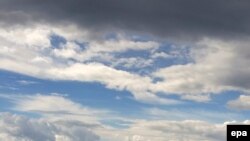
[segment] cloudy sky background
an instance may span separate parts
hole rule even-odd
[[[250,50],[249,46],[250,24],[250,2],[243,0],[149,0],[73,0],[0,0],[0,140],[17,141],[160,141],[220,141],[225,140],[226,124],[235,123],[241,123],[250,124],[249,118],[250,114]]]

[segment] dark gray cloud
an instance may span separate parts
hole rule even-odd
[[[94,31],[104,31],[117,30],[134,31],[138,33],[143,33],[152,34],[163,37],[170,37],[187,39],[188,38],[193,39],[206,36],[218,37],[222,38],[229,37],[239,37],[248,36],[250,32],[250,15],[250,1],[244,0],[5,0],[1,0],[0,3],[1,14],[0,15],[1,21],[7,21],[10,23],[26,23],[30,21],[38,20],[53,23],[61,23],[72,22],[90,29]],[[23,14],[22,19],[18,14]]]

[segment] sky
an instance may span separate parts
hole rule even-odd
[[[226,124],[250,124],[250,27],[250,2],[243,0],[113,0],[0,0],[0,140],[17,141],[219,141],[226,140]]]

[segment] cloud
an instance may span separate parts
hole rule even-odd
[[[146,59],[139,57],[131,57],[127,58],[126,57],[122,58],[118,58],[120,59],[114,58],[112,59],[115,61],[112,61],[112,66],[121,66],[126,68],[135,69],[139,69],[151,66],[153,65],[153,60],[151,59]]]
[[[19,80],[16,82],[22,85],[29,85],[35,84],[39,83],[35,81],[23,80]]]
[[[22,28],[23,26],[8,28],[0,28],[1,35],[0,38],[2,42],[7,44],[8,45],[19,45],[31,47],[36,48],[48,48],[50,45],[50,41],[48,37],[51,31],[49,30],[51,29],[46,29],[46,26],[44,26],[40,25],[40,26]],[[5,46],[5,50],[6,54],[7,52],[16,51],[11,48],[8,47],[10,46]]]
[[[42,141],[46,140],[51,141],[80,141],[84,140],[93,141],[98,141],[100,137],[98,136],[89,129],[81,124],[74,122],[63,121],[59,122],[53,122],[43,119],[34,119],[23,116],[7,113],[1,113],[0,116],[0,140],[17,141]]]
[[[139,121],[138,121],[127,129],[126,130],[114,132],[115,137],[114,140],[129,141],[156,141],[154,140],[161,141],[169,140],[174,141],[184,141],[203,140],[216,141],[225,140],[225,135],[226,129],[224,124],[212,124],[207,122],[194,120],[175,121],[157,120],[149,121],[151,120],[141,120]]]
[[[211,39],[204,39],[196,44],[196,47],[191,48],[190,52],[190,57],[192,58],[192,62],[186,64],[180,65],[174,65],[160,69],[153,73],[155,77],[163,79],[156,83],[157,90],[167,93],[173,93],[178,94],[182,97],[180,98],[198,101],[210,101],[210,94],[222,93],[220,92],[233,90],[240,91],[249,92],[249,76],[250,76],[249,72],[250,68],[248,67],[250,64],[249,59],[249,52],[248,46],[249,42],[245,40],[237,41],[230,41]]]
[[[18,115],[9,113],[0,113],[0,139],[4,140],[17,141],[23,140],[24,141],[40,141],[44,140],[55,141],[78,141],[82,140],[95,141],[102,140],[113,141],[117,140],[124,141],[154,141],[152,140],[163,141],[169,139],[176,141],[190,140],[204,140],[215,141],[224,140],[226,131],[225,124],[214,124],[203,121],[188,120],[180,121],[154,120],[149,121],[141,120],[137,120],[127,128],[118,130],[113,128],[96,128],[75,120],[60,120],[54,121],[49,119],[43,118],[32,118],[25,116]],[[244,121],[245,125],[249,121]]]
[[[95,141],[101,140],[110,141],[153,141],[155,140],[160,141],[164,141],[167,139],[175,141],[180,141],[203,140],[216,141],[225,140],[226,130],[226,124],[231,124],[240,123],[249,124],[248,120],[242,122],[230,121],[224,122],[226,123],[216,124],[198,120],[184,120],[180,121],[170,120],[134,120],[133,124],[130,124],[128,128],[123,129],[109,128],[96,128],[87,124],[82,121],[75,121],[74,119],[62,120],[58,120],[56,121],[45,118],[34,118],[8,113],[0,113],[0,139],[4,140],[17,141],[23,140],[24,141],[40,141],[44,140],[55,141],[78,141],[82,140]],[[87,120],[84,122],[88,122]]]
[[[112,54],[117,53],[119,53],[129,51],[135,51],[150,50],[155,49],[159,47],[159,43],[152,41],[134,41],[130,40],[120,37],[119,39],[115,40],[94,41],[90,41],[83,47],[86,49],[82,49],[77,43],[73,42],[67,42],[67,43],[60,46],[53,50],[53,54],[58,57],[61,57],[67,59],[74,59],[82,62],[90,60],[95,57],[103,58],[103,56],[108,55],[112,57]]]
[[[73,1],[61,0],[56,0],[52,1],[48,0],[42,1],[42,3],[29,0],[11,0],[9,1],[1,1],[1,16],[0,14],[1,21],[8,22],[5,24],[26,24],[36,21],[56,24],[69,23],[73,23],[81,27],[88,28],[93,32],[98,33],[116,30],[128,31],[140,33],[144,33],[157,35],[159,37],[166,37],[178,39],[193,39],[207,37],[218,37],[223,38],[227,37],[236,38],[249,35],[249,27],[248,27],[250,20],[248,15],[249,11],[249,1],[221,0],[202,1],[198,0],[185,1],[179,0],[167,0],[163,1],[159,0],[152,2],[153,1],[136,0],[138,1],[129,0],[125,1],[107,0],[100,2],[96,0],[77,0]]]
[[[51,95],[1,95],[1,98],[5,98],[14,104],[11,109],[29,115],[37,114],[41,116],[32,118],[29,116],[24,116],[7,113],[0,113],[0,139],[6,139],[15,141],[19,140],[30,141],[38,141],[46,139],[53,141],[76,141],[85,139],[91,141],[103,140],[108,141],[114,141],[118,140],[123,141],[155,141],[153,140],[164,141],[167,139],[178,141],[189,140],[204,140],[215,141],[224,140],[226,130],[225,125],[233,122],[229,121],[220,124],[192,118],[194,114],[203,113],[201,114],[210,118],[214,118],[216,113],[203,112],[192,112],[184,119],[184,114],[179,111],[165,111],[157,109],[149,109],[148,111],[151,117],[159,117],[145,120],[141,119],[120,117],[120,116],[111,112],[106,112],[102,110],[86,107],[64,97]],[[126,125],[124,128],[119,128],[107,125],[101,121],[106,119],[111,120],[114,124],[117,120]],[[166,115],[171,115],[174,119],[167,119]],[[246,124],[250,122],[247,120],[240,123]]]
[[[74,119],[75,120],[84,122],[87,121],[89,125],[96,125],[100,124],[97,118],[96,119],[97,115],[106,115],[111,111],[105,110],[99,110],[92,108],[87,107],[80,104],[69,99],[69,98],[58,95],[53,94],[51,95],[43,95],[39,94],[31,95],[16,95],[12,94],[7,96],[2,94],[0,97],[5,99],[13,104],[13,106],[8,107],[12,110],[20,112],[32,113],[36,113],[40,116],[45,117],[48,119],[57,121],[58,120],[64,120],[68,119],[70,120]]]
[[[91,42],[90,45],[91,46],[89,51],[92,52],[123,52],[129,50],[147,50],[154,49],[159,47],[159,43],[152,41],[133,41],[120,38],[122,39],[114,40],[109,40],[102,42]]]
[[[170,58],[175,57],[171,55],[164,52],[155,52],[157,53],[153,53],[151,57],[155,59],[160,58]]]
[[[51,140],[52,141],[69,141],[88,140],[90,141],[105,140],[111,141],[116,140],[127,141],[131,140],[135,141],[140,140],[144,141],[155,140],[164,140],[168,138],[179,140],[183,140],[183,137],[190,139],[215,139],[219,138],[220,140],[222,134],[220,132],[224,130],[221,126],[213,125],[200,121],[178,121],[156,120],[149,120],[147,121],[143,120],[122,118],[116,115],[99,110],[85,107],[64,97],[51,95],[1,95],[1,97],[7,99],[14,104],[12,110],[18,111],[24,114],[37,114],[41,117],[32,118],[30,117],[7,113],[0,113],[0,139],[6,139],[15,141],[19,140],[30,141]],[[130,121],[126,128],[122,129],[117,128],[106,125],[100,121],[106,119],[118,119],[125,122]],[[183,133],[183,136],[179,136],[178,133]],[[214,130],[210,130],[210,128],[214,128]],[[199,135],[203,133],[203,137]]]
[[[237,99],[229,101],[227,104],[229,108],[241,110],[250,110],[250,96],[246,95],[240,95]]]

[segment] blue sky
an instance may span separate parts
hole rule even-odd
[[[249,29],[244,25],[249,25],[249,15],[242,11],[249,11],[248,2],[222,2],[215,1],[204,3],[197,0],[189,2],[164,0],[157,3],[126,0],[118,4],[116,0],[107,0],[101,2],[83,0],[70,2],[61,0],[48,1],[44,0],[44,4],[24,0],[13,4],[14,1],[0,1],[0,116],[0,140],[17,141],[147,141],[220,141],[226,139],[226,124],[250,124],[250,68]],[[231,9],[233,3],[235,9]],[[207,14],[216,12],[217,14]]]

